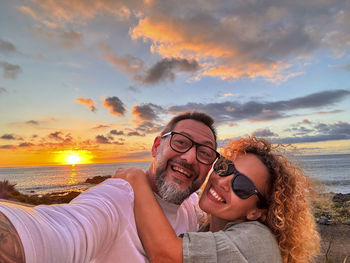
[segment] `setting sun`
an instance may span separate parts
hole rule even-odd
[[[81,159],[80,156],[76,155],[69,155],[67,158],[67,163],[74,165],[80,163]]]
[[[82,150],[63,150],[65,151],[60,151],[56,152],[56,161],[57,163],[65,165],[66,164],[72,165],[81,164],[86,164],[91,163],[92,155],[90,151]]]

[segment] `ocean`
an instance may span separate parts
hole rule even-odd
[[[16,185],[16,189],[25,194],[44,194],[53,192],[70,191],[82,191],[87,189],[91,184],[84,183],[87,178],[91,178],[95,176],[100,176],[113,175],[118,168],[125,167],[130,167],[139,168],[145,170],[149,167],[150,162],[128,162],[122,163],[89,164],[65,165],[38,166],[26,167],[0,167],[0,181],[7,180],[11,183]]]
[[[331,155],[305,155],[296,157],[297,162],[306,174],[312,178],[317,180],[323,184],[325,192],[342,193],[350,193],[350,154],[335,154]]]
[[[84,183],[87,178],[91,178],[97,176],[113,175],[118,168],[123,167],[134,167],[146,170],[151,162],[126,162],[124,163],[82,164],[73,166],[69,165],[49,166],[21,167],[6,167],[0,168],[0,181],[7,180],[11,183],[16,184],[16,188],[21,192],[27,194],[35,193],[36,194],[42,194],[54,192],[78,190],[81,191],[85,190],[92,185]],[[306,155],[294,157],[296,163],[312,178],[320,182],[324,185],[324,191],[338,193],[350,193],[350,154],[337,154],[335,155]]]

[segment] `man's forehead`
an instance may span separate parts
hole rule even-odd
[[[179,121],[175,126],[173,130],[174,131],[184,134],[194,140],[195,142],[211,146],[211,147],[215,147],[215,141],[214,136],[212,131],[208,126],[203,123],[202,122],[190,119],[186,119],[186,120]]]

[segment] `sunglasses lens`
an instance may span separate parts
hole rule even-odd
[[[250,197],[250,196],[254,194],[254,186],[250,179],[243,175],[237,175],[232,182],[232,188],[234,192],[238,197],[242,199],[246,199]]]
[[[225,160],[227,159],[220,158],[215,164],[213,168],[216,173],[220,176],[223,177],[228,176],[234,173],[235,169],[233,164],[232,163],[232,162]]]

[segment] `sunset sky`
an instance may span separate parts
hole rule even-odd
[[[220,146],[225,145],[228,139],[254,135],[267,138],[276,143],[291,143],[304,154],[350,153],[350,0],[307,0],[283,1],[253,0],[217,1],[117,0],[51,0],[1,1],[0,14],[0,166],[19,166],[74,163],[92,163],[151,160],[150,151],[154,138],[170,118],[179,112],[196,109],[209,113],[216,121]]]

